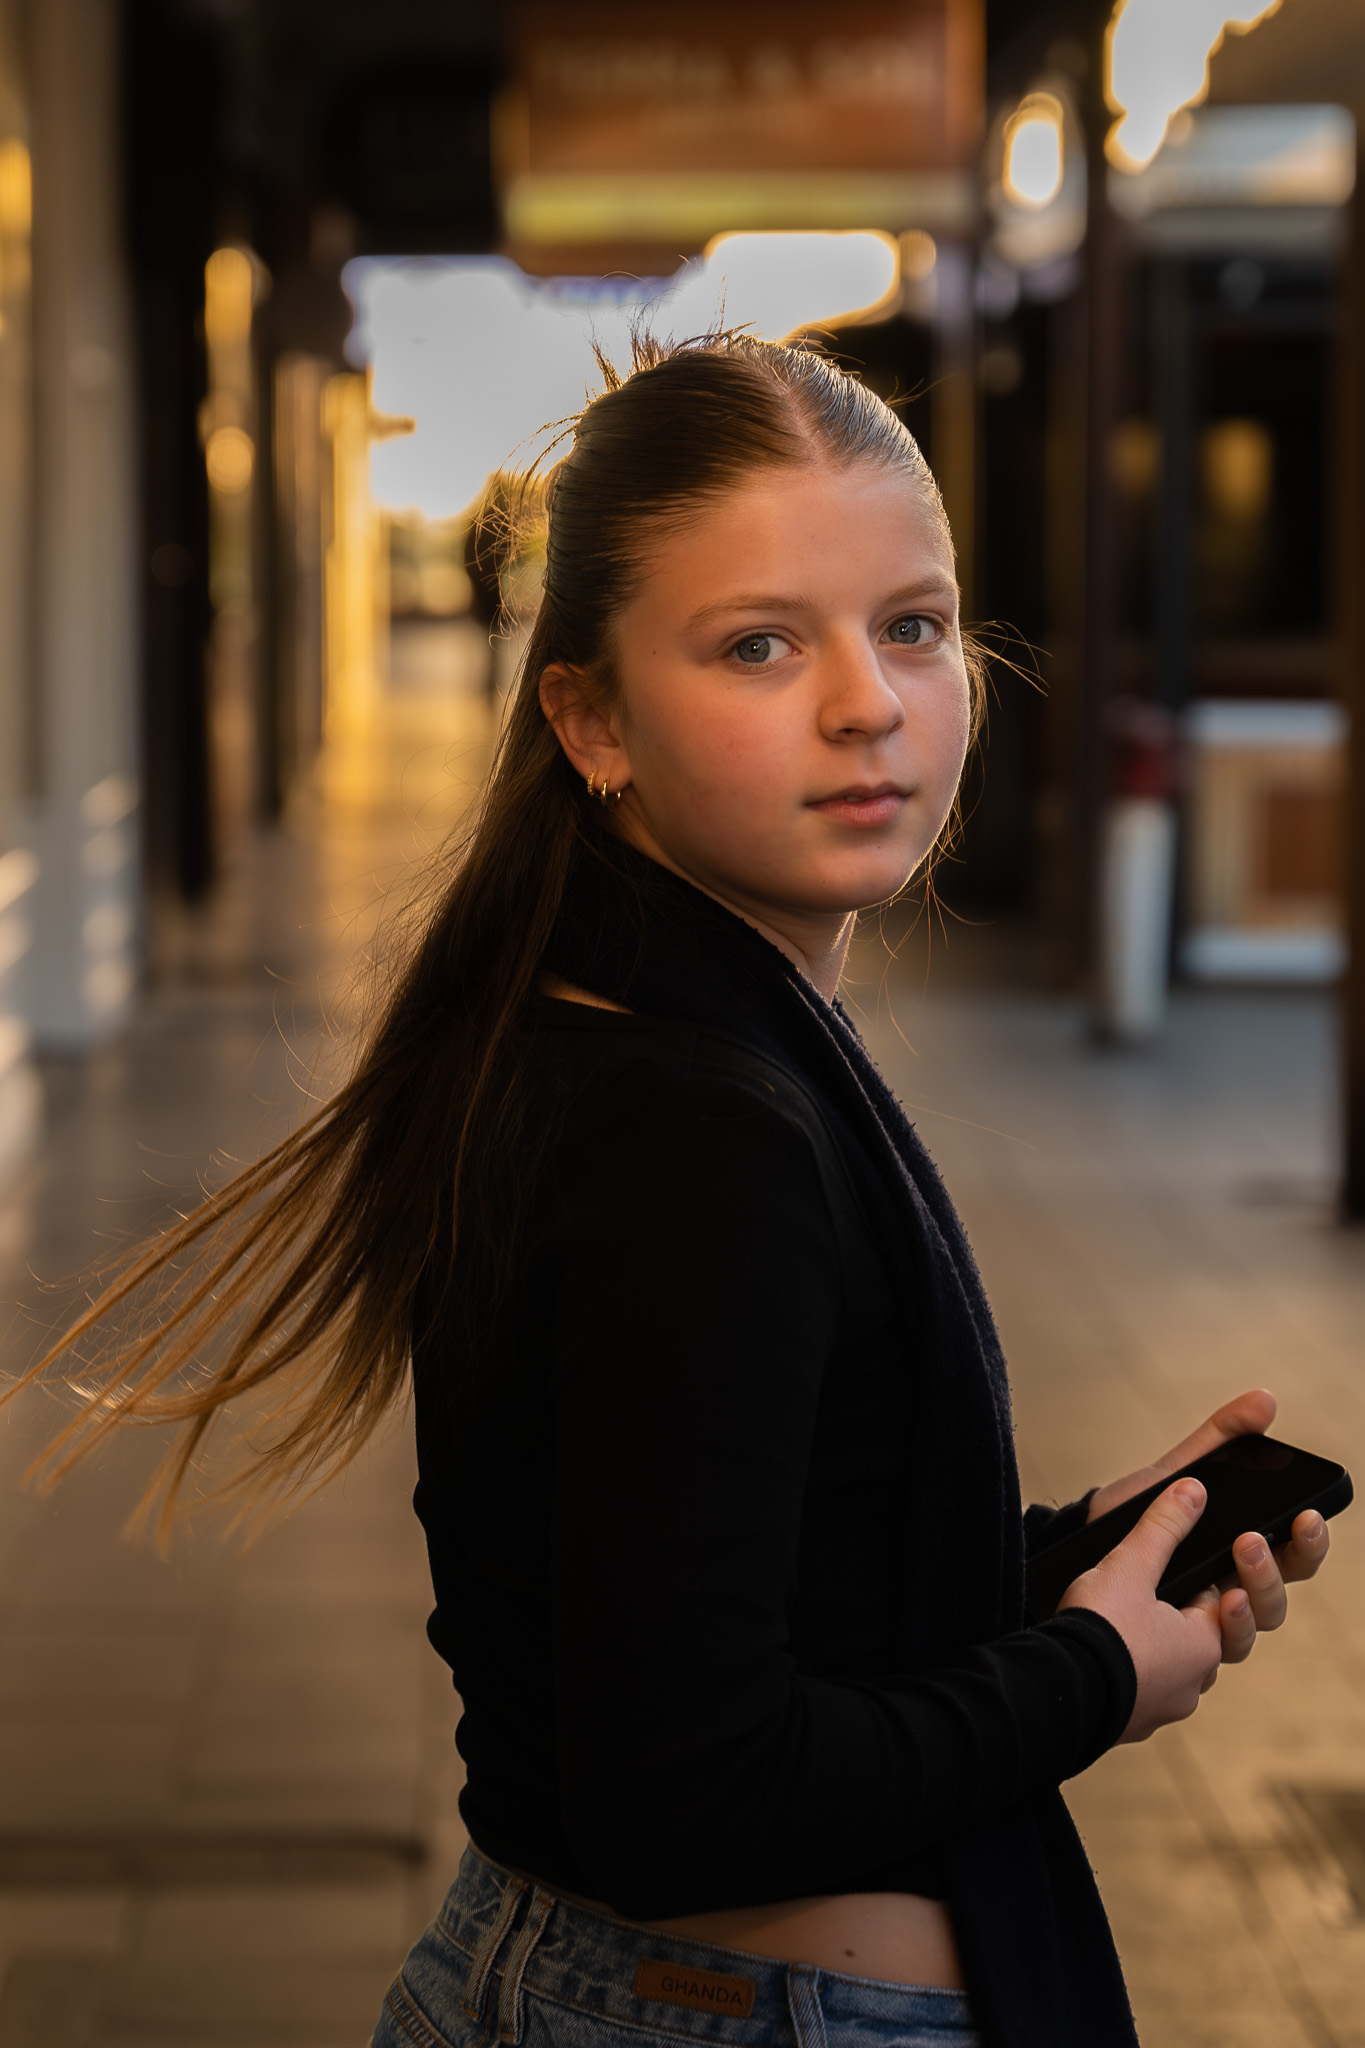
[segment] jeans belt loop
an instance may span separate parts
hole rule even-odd
[[[787,1987],[789,2007],[798,2048],[828,2048],[818,1992],[820,1972],[818,1968],[792,1964],[787,1969]]]
[[[498,1951],[515,1914],[520,1900],[527,1888],[523,1880],[513,1877],[508,1880],[493,1924],[471,1960],[468,1979],[462,2005],[466,2015],[473,2023],[480,2019],[485,1992]]]
[[[509,1952],[504,1969],[498,2013],[499,2040],[519,2044],[524,2020],[523,1980],[528,1962],[545,1928],[550,1913],[557,1901],[554,1893],[537,1884],[534,1889],[525,1922]]]

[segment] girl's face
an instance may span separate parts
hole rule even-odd
[[[614,630],[619,696],[608,712],[574,706],[561,671],[547,670],[541,692],[575,766],[625,793],[617,813],[620,829],[634,844],[812,957],[826,954],[851,912],[892,896],[925,857],[945,823],[963,767],[971,704],[957,621],[957,593],[950,547],[920,488],[904,474],[864,464],[765,470],[668,538]]]

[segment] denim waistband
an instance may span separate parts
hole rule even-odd
[[[798,2048],[825,2048],[825,2021],[863,2019],[889,2025],[971,2027],[967,1997],[958,1991],[907,1986],[789,1963],[700,1940],[660,1932],[575,1903],[494,1863],[470,1844],[435,1926],[459,1956],[447,1957],[446,1998],[457,1978],[461,2012],[486,2040],[521,2041],[525,1995],[662,2036],[743,2048],[764,2048],[794,2040]],[[417,1999],[438,1989],[413,1982]]]

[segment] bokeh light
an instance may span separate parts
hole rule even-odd
[[[205,264],[205,334],[210,347],[242,341],[250,334],[252,313],[254,276],[251,259],[242,249],[229,245],[215,250]]]
[[[251,480],[254,466],[254,446],[248,434],[239,427],[228,425],[215,428],[209,436],[204,453],[209,482],[213,489],[226,495],[234,495],[246,489]]]
[[[1062,188],[1064,116],[1060,102],[1051,94],[1038,92],[1027,95],[1006,126],[1002,177],[1006,196],[1016,204],[1035,210],[1050,204]]]

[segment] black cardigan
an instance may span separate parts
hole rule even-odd
[[[631,1017],[539,998],[527,1019],[531,1128],[543,1136],[509,1286],[496,1301],[420,1309],[415,1349],[420,1486],[437,1600],[430,1631],[462,1694],[463,1818],[485,1852],[641,1920],[818,1893],[900,1889],[949,1898],[985,2039],[1030,2048],[1131,2043],[1132,2023],[1094,1882],[1055,1788],[1116,1740],[1133,1706],[1132,1661],[1109,1623],[1075,1609],[1033,1630],[1022,1627],[1022,1533],[1001,1362],[970,1251],[934,1172],[850,1028],[752,928],[640,857],[621,852],[606,866],[582,856],[548,960],[557,973],[636,1006]],[[477,1388],[459,1370],[474,1351]]]

